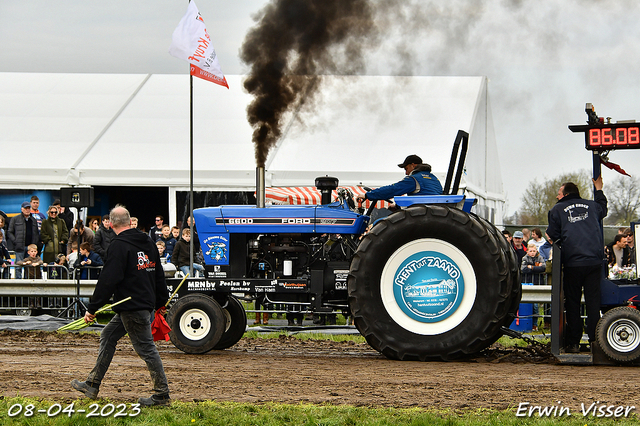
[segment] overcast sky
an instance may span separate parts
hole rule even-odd
[[[582,134],[572,134],[566,126],[585,123],[584,103],[593,102],[599,115],[617,120],[640,119],[640,1],[564,0],[529,1],[519,0],[498,0],[478,1],[376,0],[382,44],[367,54],[367,75],[440,75],[449,76],[486,75],[489,80],[489,94],[509,215],[519,207],[523,191],[531,180],[557,177],[561,173],[591,168],[590,153],[585,150]],[[150,0],[126,1],[26,0],[14,1],[0,0],[0,72],[131,73],[185,73],[189,65],[167,54],[172,33],[186,10],[188,1]],[[268,0],[196,0],[213,41],[223,72],[227,74],[244,74],[248,68],[240,62],[238,53],[248,29],[254,25],[253,16],[267,4]],[[640,151],[616,151],[609,157],[634,176],[640,174]],[[604,170],[605,186],[617,178],[618,173]],[[418,153],[427,160],[429,153]]]

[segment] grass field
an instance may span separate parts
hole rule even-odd
[[[359,425],[409,425],[413,426],[430,425],[502,425],[554,425],[581,426],[594,424],[601,425],[638,425],[637,416],[619,419],[584,417],[579,413],[561,417],[537,417],[525,418],[516,416],[516,407],[503,411],[480,410],[458,411],[411,409],[376,408],[368,407],[266,404],[262,405],[227,403],[208,401],[188,403],[174,402],[170,407],[137,409],[129,404],[110,403],[106,398],[97,401],[81,400],[49,401],[3,396],[0,400],[0,424],[5,425],[19,425],[26,424],[34,426],[45,425],[165,425],[169,426],[186,425],[298,425],[302,426]]]

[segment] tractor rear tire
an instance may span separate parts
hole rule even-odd
[[[352,261],[348,282],[349,302],[358,329],[372,347],[391,359],[412,360],[454,359],[476,353],[490,345],[502,335],[501,327],[510,316],[514,304],[512,299],[520,294],[514,287],[514,268],[510,255],[499,238],[504,238],[487,222],[483,222],[476,216],[451,207],[419,205],[402,210],[379,222],[363,239]]]
[[[240,301],[233,296],[229,296],[226,304],[221,308],[226,321],[224,331],[218,343],[215,345],[213,349],[218,350],[226,349],[236,344],[241,339],[245,332],[247,327],[247,319],[245,310]]]
[[[509,327],[517,315],[522,295],[521,275],[521,266],[518,262],[516,253],[512,245],[505,239],[503,234],[496,229],[491,223],[484,219],[479,217],[487,229],[495,236],[506,256],[508,261],[512,284],[511,285],[511,304],[508,308],[508,313],[503,322],[502,326]]]
[[[606,355],[613,360],[623,363],[630,363],[640,358],[640,312],[636,309],[626,306],[612,309],[606,312],[599,320],[596,328],[596,341]]]
[[[186,353],[193,354],[202,354],[211,350],[218,344],[225,329],[226,320],[221,307],[217,301],[205,294],[191,294],[179,298],[171,307],[168,312],[167,319],[169,324],[172,329],[169,334],[172,343],[179,349]]]

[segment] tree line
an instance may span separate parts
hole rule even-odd
[[[590,171],[582,170],[575,173],[561,174],[556,177],[539,182],[537,178],[529,182],[524,194],[521,199],[521,205],[514,215],[505,218],[505,224],[522,225],[531,224],[548,225],[548,212],[557,201],[556,196],[561,185],[566,182],[573,182],[579,187],[581,198],[593,198],[593,188]],[[605,183],[603,190],[608,200],[608,214],[604,221],[604,225],[621,226],[629,226],[630,222],[638,220],[640,211],[640,182],[638,178],[621,175],[610,182]]]

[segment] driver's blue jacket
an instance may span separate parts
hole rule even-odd
[[[402,180],[396,183],[375,189],[366,193],[366,198],[370,200],[383,200],[406,194],[411,195],[442,195],[443,189],[437,177],[431,173],[428,167],[423,165],[419,165],[412,171],[411,175],[407,176]]]

